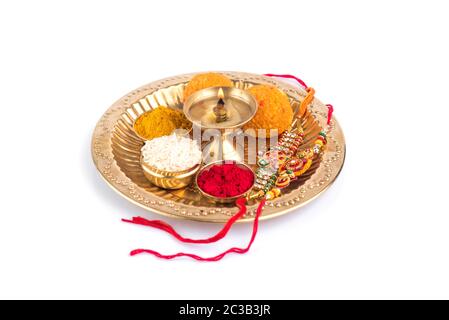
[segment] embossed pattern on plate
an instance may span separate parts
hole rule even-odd
[[[188,74],[160,80],[134,90],[113,104],[105,113],[97,124],[92,137],[92,154],[95,165],[111,187],[128,200],[148,210],[168,216],[211,222],[226,222],[238,209],[232,205],[217,204],[204,197],[192,187],[179,190],[164,190],[153,185],[145,178],[140,163],[140,149],[144,142],[134,132],[132,128],[133,121],[142,113],[162,105],[182,110],[183,90],[185,85],[194,74]],[[343,165],[345,156],[345,143],[343,134],[337,120],[332,118],[327,147],[320,161],[315,161],[309,171],[283,191],[282,196],[267,203],[261,219],[274,217],[288,212],[305,204],[315,198],[328,188],[338,175]],[[236,72],[220,72],[231,78],[237,88],[245,89],[255,84],[271,84],[282,90],[289,96],[292,106],[295,112],[306,93],[303,89],[275,79],[255,74]],[[322,102],[315,98],[303,118],[302,123],[305,133],[305,146],[309,146],[326,122],[327,108]],[[247,215],[241,221],[252,221],[258,204],[254,201],[249,203]]]

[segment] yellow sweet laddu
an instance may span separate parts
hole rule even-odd
[[[290,128],[293,118],[293,111],[288,98],[286,94],[273,86],[267,85],[256,85],[246,90],[251,94],[252,94],[258,103],[258,109],[255,115],[244,127],[244,129],[255,129],[256,136],[260,136],[258,130],[266,130],[266,136],[267,138],[272,136],[279,135]],[[270,131],[275,128],[274,132]]]
[[[221,74],[217,73],[205,73],[199,74],[194,76],[189,82],[186,86],[184,90],[184,101],[186,101],[189,96],[198,91],[206,88],[219,86],[224,87],[232,87],[233,85],[232,81],[227,77]]]

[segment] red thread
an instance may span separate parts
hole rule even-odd
[[[306,89],[308,88],[308,87],[304,81],[300,79],[295,76],[287,74],[264,74],[264,76],[274,77],[287,78],[296,80],[296,81]]]
[[[138,249],[131,251],[130,255],[132,256],[143,253],[147,253],[163,259],[172,259],[178,257],[189,257],[199,261],[205,261],[207,262],[218,261],[228,254],[231,253],[243,254],[249,251],[255,239],[258,229],[258,225],[260,216],[264,205],[266,200],[262,199],[257,209],[256,214],[253,225],[253,229],[251,238],[246,248],[239,248],[235,247],[231,248],[220,254],[212,257],[203,257],[193,254],[180,252],[175,254],[169,255],[165,255],[153,250],[147,249]],[[242,206],[239,213],[236,214],[238,215],[242,212],[246,212],[246,207],[244,203],[245,202],[241,202]]]
[[[180,241],[186,243],[194,243],[199,244],[212,243],[224,238],[234,223],[243,216],[246,212],[246,208],[245,204],[246,200],[243,198],[241,198],[236,201],[237,206],[240,208],[240,211],[233,216],[227,221],[225,225],[218,233],[211,237],[206,239],[194,239],[186,238],[182,236],[171,226],[165,222],[160,220],[148,220],[142,217],[133,217],[132,220],[122,219],[123,222],[131,223],[133,224],[147,226],[159,229],[168,233]]]
[[[329,125],[331,120],[334,109],[332,105],[330,104],[326,104],[326,105],[328,108],[327,123],[327,125]]]

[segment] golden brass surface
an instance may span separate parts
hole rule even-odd
[[[152,183],[157,186],[165,189],[169,189],[173,190],[180,189],[186,187],[192,183],[196,173],[197,173],[201,166],[199,163],[190,169],[176,172],[167,171],[158,169],[145,163],[142,156],[141,158],[141,164],[145,177]]]
[[[244,90],[232,87],[212,87],[197,91],[189,97],[185,102],[183,108],[185,114],[188,119],[195,124],[204,129],[232,129],[239,128],[252,119],[257,111],[257,103],[253,96]],[[238,105],[234,113],[228,113],[227,117],[227,121],[213,121],[215,117],[213,110],[219,100],[219,92],[223,93],[224,106],[226,106],[233,103]],[[208,113],[209,112],[212,119],[210,122],[206,123],[201,121],[203,116]],[[195,114],[195,109],[200,111]],[[236,111],[242,111],[239,113]]]

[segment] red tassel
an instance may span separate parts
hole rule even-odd
[[[246,212],[246,208],[245,204],[246,200],[243,198],[241,198],[236,201],[237,206],[240,208],[240,211],[230,218],[222,229],[218,233],[211,237],[206,239],[194,239],[186,238],[182,236],[171,226],[165,222],[160,220],[148,220],[142,217],[133,217],[132,220],[122,219],[123,222],[147,226],[159,229],[166,232],[170,234],[177,239],[182,242],[189,243],[194,243],[199,244],[212,243],[224,238],[234,223],[239,219],[244,216]]]
[[[258,229],[258,225],[260,216],[264,205],[266,200],[262,199],[257,209],[256,214],[253,225],[253,229],[251,238],[246,248],[239,248],[233,247],[218,255],[211,257],[206,257],[206,258],[193,254],[180,252],[172,255],[165,255],[153,250],[147,249],[138,249],[134,250],[129,254],[132,256],[143,253],[147,253],[163,259],[172,259],[178,257],[189,257],[196,260],[209,262],[222,260],[221,259],[225,256],[230,253],[234,253],[243,254],[249,251],[255,239]],[[223,229],[215,236],[209,239],[217,237],[223,238],[229,229],[232,224],[231,222],[230,227],[226,230],[230,220],[237,216],[242,216],[246,211],[246,207],[244,201],[240,201],[239,205],[240,211],[230,219]],[[163,222],[164,229],[160,229],[167,232],[166,225],[172,230],[174,229]],[[203,240],[192,240],[195,241],[205,241]],[[197,243],[205,243],[203,242],[194,242]],[[221,234],[222,231],[225,234]],[[234,222],[238,219],[235,219]]]

